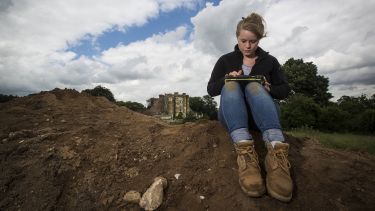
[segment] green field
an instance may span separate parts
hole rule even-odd
[[[286,131],[287,134],[296,137],[301,137],[299,138],[305,137],[312,138],[317,140],[325,146],[332,148],[339,149],[344,149],[362,151],[366,151],[371,154],[375,155],[375,136],[359,135],[352,134],[348,133],[326,133],[310,129],[302,128],[304,129],[295,129],[290,131]]]

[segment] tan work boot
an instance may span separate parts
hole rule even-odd
[[[266,143],[268,151],[265,160],[265,167],[267,172],[266,181],[266,185],[268,193],[273,197],[281,201],[286,202],[290,201],[292,197],[293,183],[290,174],[290,170],[289,170],[291,166],[288,160],[288,154],[289,144],[285,143],[277,143],[273,149],[272,145],[270,143]]]
[[[257,154],[254,147],[254,141],[248,141],[244,142],[240,142],[234,145],[238,155],[237,159],[239,176],[239,183],[243,191],[248,195],[252,197],[259,197],[265,193],[265,188],[262,177],[261,178],[259,163]]]

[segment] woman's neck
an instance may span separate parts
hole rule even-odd
[[[257,58],[257,56],[252,57],[248,56],[244,56],[243,60],[243,64],[247,65],[248,66],[252,66],[254,65]]]

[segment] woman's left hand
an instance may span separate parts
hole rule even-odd
[[[263,85],[268,92],[270,92],[270,89],[271,85],[266,79]]]

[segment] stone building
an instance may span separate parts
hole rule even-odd
[[[188,113],[190,112],[189,101],[189,95],[186,95],[186,93],[179,94],[178,92],[173,93],[175,94],[171,94],[159,95],[159,98],[150,98],[147,102],[148,104],[146,113],[150,115],[155,115],[159,116],[163,119],[172,119],[185,118]]]

